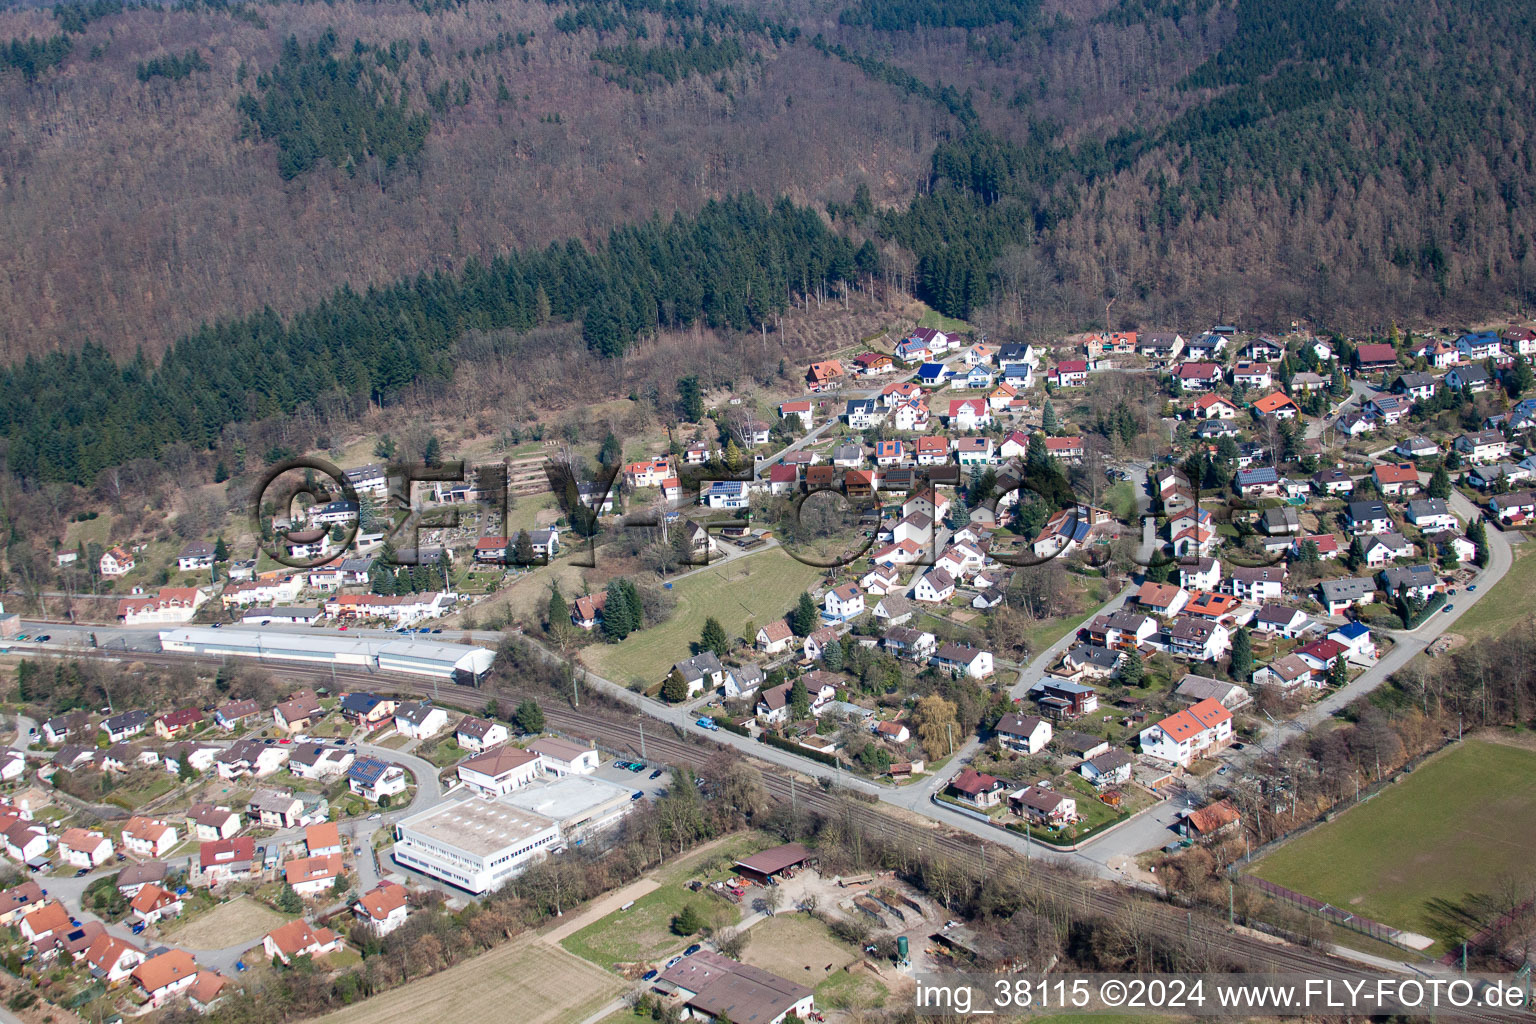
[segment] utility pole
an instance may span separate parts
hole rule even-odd
[[[647,759],[645,748],[643,725],[643,721],[639,724],[640,750],[642,759]]]
[[[1235,928],[1234,915],[1234,884],[1230,875],[1228,881],[1229,889],[1229,929]]]

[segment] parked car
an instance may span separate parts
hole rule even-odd
[[[91,869],[86,867],[77,870],[74,877],[78,878],[83,877],[89,874]]]
[[[696,943],[689,946],[684,952],[683,956],[690,956],[698,952],[702,948],[701,945]]]
[[[658,768],[650,773],[649,778],[653,780],[662,776],[664,773],[663,769]]]
[[[1450,604],[1446,604],[1442,609],[1442,613],[1449,613],[1453,611],[1454,605]]]
[[[1477,584],[1470,584],[1465,588],[1469,592],[1475,592],[1477,589]]]
[[[40,636],[36,637],[36,642],[45,643],[51,640],[51,635],[45,634]]]
[[[699,727],[709,731],[718,731],[720,727],[713,718],[705,717],[701,717],[695,722]]]
[[[644,974],[642,977],[642,981],[648,981],[654,979],[659,975],[659,971],[652,969]]]

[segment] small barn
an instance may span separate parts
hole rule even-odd
[[[796,869],[812,861],[814,856],[802,844],[790,843],[763,851],[736,862],[735,867],[737,874],[753,882],[764,885],[777,884],[777,877],[791,877]]]

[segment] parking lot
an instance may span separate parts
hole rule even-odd
[[[667,789],[671,781],[671,772],[662,765],[648,761],[643,762],[638,758],[629,759],[621,758],[603,762],[593,774],[597,778],[634,790],[639,790],[645,793],[647,798],[655,798]],[[632,771],[616,766],[626,761],[630,763],[644,763],[644,768],[639,771]],[[650,775],[660,769],[662,774],[653,779]]]

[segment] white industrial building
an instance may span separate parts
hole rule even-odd
[[[162,650],[210,656],[239,657],[267,661],[287,661],[335,665],[432,677],[475,686],[494,663],[495,652],[486,648],[422,640],[371,639],[362,637],[316,636],[288,632],[190,626],[159,632]]]
[[[501,801],[468,796],[459,800],[449,801],[398,822],[393,856],[397,863],[478,895],[497,888],[531,864],[543,859],[560,841],[560,826],[553,820]]]
[[[565,847],[581,845],[598,832],[619,822],[634,807],[633,794],[628,788],[590,776],[569,775],[533,781],[512,792],[492,798],[470,794],[397,822],[394,858],[400,864],[476,894],[499,888],[528,866]]]

